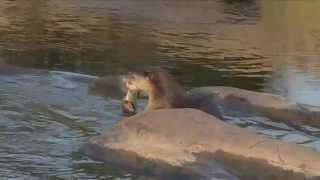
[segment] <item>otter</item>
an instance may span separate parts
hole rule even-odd
[[[216,116],[218,118],[223,119],[219,111],[216,103],[206,97],[197,96],[189,94],[184,89],[166,70],[159,68],[153,69],[139,71],[129,72],[125,81],[127,89],[128,89],[127,94],[123,101],[123,112],[128,115],[136,114],[135,102],[137,97],[141,93],[147,95],[148,99],[148,103],[146,109],[147,111],[152,110],[158,109],[179,108],[195,108]]]

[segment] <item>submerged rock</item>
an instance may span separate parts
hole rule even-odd
[[[116,76],[108,76],[100,77],[94,80],[91,85],[89,89],[89,92],[92,94],[98,95],[106,97],[112,97],[123,98],[125,95],[127,91],[127,89],[123,81],[123,77],[120,75]]]
[[[123,167],[140,171],[166,179],[176,178],[185,179],[207,179],[220,177],[222,179],[301,179],[307,177],[316,177],[320,176],[320,153],[308,148],[295,144],[291,144],[268,138],[248,132],[247,130],[224,122],[208,114],[198,110],[192,109],[167,109],[143,113],[124,119],[112,130],[102,135],[93,138],[81,149],[84,153],[96,159],[115,164]]]

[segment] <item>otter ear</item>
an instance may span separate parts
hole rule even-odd
[[[145,70],[144,75],[149,81],[154,81],[156,78],[156,73],[148,71],[146,71]]]

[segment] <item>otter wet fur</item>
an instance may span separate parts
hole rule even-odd
[[[126,81],[126,85],[128,89],[128,93],[131,91],[136,91],[144,93],[148,96],[148,104],[146,110],[164,109],[173,108],[196,108],[222,119],[221,115],[216,104],[210,100],[205,97],[197,96],[193,96],[187,93],[179,83],[166,71],[160,68],[153,69],[140,71],[129,72]]]

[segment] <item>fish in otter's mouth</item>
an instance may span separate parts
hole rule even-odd
[[[131,116],[135,114],[136,114],[137,110],[136,106],[139,95],[139,91],[134,85],[134,84],[133,80],[135,79],[133,74],[129,72],[127,76],[122,78],[123,83],[125,84],[128,90],[126,96],[123,98],[122,103],[122,111],[125,116]]]
[[[125,97],[122,101],[122,108],[123,114],[127,116],[131,116],[135,114],[136,114],[137,108],[136,109],[136,104],[138,97],[138,91],[133,91],[128,89],[127,93]]]

